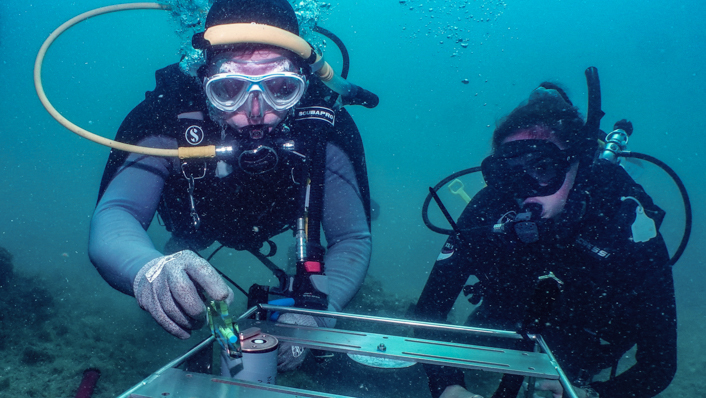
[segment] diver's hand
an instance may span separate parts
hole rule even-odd
[[[234,293],[225,283],[215,269],[205,260],[192,251],[184,250],[171,255],[157,258],[151,261],[141,268],[133,283],[134,293],[140,307],[150,313],[160,326],[173,335],[182,339],[190,337],[190,331],[198,329],[204,325],[206,309],[198,290],[205,292],[211,299],[219,301],[226,300],[229,304],[233,299]]]
[[[563,394],[563,388],[558,380],[549,380],[544,379],[538,380],[535,384],[535,389],[542,391],[550,391],[553,398],[562,398]],[[579,398],[587,398],[588,395],[586,390],[575,386],[573,388]]]
[[[544,391],[550,391],[553,398],[562,398],[563,392],[563,388],[560,383],[556,380],[549,380],[543,379],[535,382],[535,390]]]
[[[301,366],[309,351],[309,349],[286,342],[281,342],[278,353],[278,371],[284,372],[293,370]],[[288,324],[312,327],[317,327],[318,325],[314,317],[307,315],[288,313],[284,313],[279,317],[278,322]]]
[[[446,387],[442,394],[441,394],[440,398],[484,398],[480,395],[474,394],[468,391],[464,388],[459,385],[452,385],[447,387]]]

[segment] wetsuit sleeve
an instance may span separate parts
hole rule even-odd
[[[432,322],[438,322],[442,323],[447,321],[447,317],[471,273],[471,269],[468,265],[468,261],[459,249],[459,243],[454,235],[447,240],[432,269],[428,279],[415,308],[415,315],[418,320]],[[443,392],[446,387],[453,385],[465,386],[463,372],[456,368],[443,366],[429,365],[424,364],[424,367],[428,377],[430,390],[433,398],[438,398]],[[444,339],[445,337],[424,329],[418,329],[414,331],[416,337],[428,339]]]
[[[170,160],[159,157],[131,154],[110,181],[96,208],[92,219],[89,240],[89,257],[103,278],[114,288],[126,294],[133,295],[133,281],[138,271],[148,262],[163,255],[154,246],[146,231],[152,220],[160,200],[162,189],[171,167]],[[142,141],[140,145],[163,148],[176,148],[176,141],[165,138],[152,137]]]
[[[467,281],[470,276],[477,273],[484,264],[488,263],[493,259],[495,252],[488,243],[488,232],[492,223],[492,216],[488,215],[489,211],[500,206],[495,194],[486,187],[476,194],[456,222],[461,235],[451,235],[445,243],[433,267],[416,306],[415,313],[418,320],[434,322],[446,322],[449,313]],[[484,250],[477,250],[480,246]]]
[[[359,289],[365,277],[370,260],[372,247],[371,236],[363,203],[364,199],[358,185],[353,165],[347,154],[336,146],[328,144],[326,154],[326,168],[324,188],[323,227],[328,247],[325,258],[326,270],[329,287],[329,310],[341,311]]]
[[[598,392],[601,398],[646,397],[654,397],[666,388],[672,380],[676,372],[677,364],[677,332],[675,299],[671,267],[665,267],[649,278],[640,298],[645,301],[638,305],[638,310],[631,322],[636,325],[636,335],[634,339],[637,345],[636,360],[635,364],[612,380],[592,383],[592,387]]]
[[[489,211],[499,206],[500,201],[493,192],[486,188],[477,193],[456,222],[463,237],[452,235],[446,241],[433,267],[415,308],[415,315],[418,320],[445,323],[448,315],[471,275],[476,274],[495,257],[495,251],[490,247],[486,230],[478,226],[491,225]],[[429,379],[429,386],[433,398],[439,397],[447,386],[454,385],[465,386],[463,373],[459,368],[429,365],[423,365]],[[414,335],[420,338],[442,340],[455,337],[436,333],[423,329],[416,329]],[[477,250],[481,246],[484,250]]]
[[[445,243],[434,265],[416,306],[415,313],[418,320],[433,322],[446,322],[448,315],[471,273],[471,267],[467,266],[468,259],[460,252],[457,238],[453,235]]]
[[[667,265],[669,256],[664,240],[660,234],[646,241],[635,241],[632,228],[635,224],[637,203],[643,206],[644,214],[653,220],[658,230],[665,213],[655,205],[649,195],[620,168],[610,169],[604,165],[616,185],[621,182],[625,188],[618,188],[621,194],[606,195],[616,201],[612,207],[618,209],[609,226],[613,232],[606,233],[604,238],[616,245],[616,257],[622,260],[613,267],[622,271],[624,276],[619,285],[634,286],[634,299],[624,305],[626,312],[613,333],[623,336],[637,346],[634,365],[609,381],[591,383],[592,387],[598,392],[601,398],[654,397],[667,387],[675,375],[677,364],[677,332],[674,284],[671,267]]]

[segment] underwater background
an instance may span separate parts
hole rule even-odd
[[[706,268],[705,263],[706,141],[704,137],[706,94],[706,2],[694,1],[432,0],[350,0],[322,3],[319,24],[339,35],[352,55],[349,80],[381,96],[376,109],[349,107],[364,138],[372,197],[381,206],[373,227],[373,254],[368,280],[353,309],[382,315],[403,316],[408,305],[416,301],[445,237],[429,231],[421,220],[421,206],[429,188],[451,173],[478,164],[489,153],[490,137],[496,121],[529,95],[544,79],[562,83],[574,103],[586,112],[585,68],[598,67],[603,92],[603,130],[609,131],[615,121],[626,117],[636,126],[628,149],[653,155],[670,165],[685,182],[695,211],[690,245],[674,269],[679,323],[679,368],[675,380],[659,397],[700,396],[706,389],[706,339]],[[90,263],[86,251],[89,223],[108,149],[71,134],[47,114],[37,98],[32,81],[33,63],[43,40],[63,22],[92,8],[114,4],[105,0],[56,1],[0,2],[0,139],[0,248],[0,261],[14,265],[15,281],[0,288],[0,397],[73,397],[85,368],[96,367],[103,371],[94,397],[114,397],[206,337],[205,328],[187,341],[179,341],[162,330],[133,300],[107,286]],[[47,96],[68,119],[93,132],[112,138],[123,118],[154,86],[154,71],[178,60],[180,43],[171,14],[161,11],[133,11],[101,16],[82,23],[63,34],[49,50],[42,73]],[[659,168],[644,163],[635,169],[637,179],[668,214],[661,230],[673,253],[684,229],[683,205],[675,185]],[[267,270],[251,256],[223,249],[211,262],[246,288],[252,283],[275,284]],[[428,396],[422,373],[380,374],[385,383],[399,388],[398,396]],[[375,390],[376,378],[351,371],[330,378],[361,376],[336,393],[357,396],[394,396],[389,390]],[[460,297],[450,320],[463,323],[470,306]],[[334,44],[321,42],[332,65],[340,71],[340,56]],[[158,247],[169,237],[156,220],[149,231]],[[480,177],[467,179],[465,188],[471,195],[483,185]],[[457,215],[464,203],[448,194],[444,199]],[[292,241],[288,233],[277,240],[284,249]],[[234,308],[245,311],[245,301],[241,297]],[[286,249],[274,260],[286,262]],[[320,368],[317,377],[328,377]]]

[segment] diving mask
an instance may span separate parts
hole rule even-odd
[[[234,73],[220,73],[204,79],[204,90],[209,100],[214,107],[225,112],[233,112],[243,106],[252,92],[259,92],[262,99],[276,111],[282,111],[291,108],[296,105],[306,91],[306,81],[300,74],[292,72],[275,72],[257,76]]]
[[[500,146],[495,153],[482,161],[481,168],[486,184],[502,192],[520,198],[549,196],[557,192],[563,184],[575,155],[559,148],[553,143],[546,140],[528,139],[508,142]]]

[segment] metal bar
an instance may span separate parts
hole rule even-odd
[[[351,398],[353,397],[327,393],[262,383],[257,383],[206,374],[182,371],[182,369],[170,368],[161,374],[159,379],[151,383],[139,386],[137,390],[131,392],[127,397],[132,398],[164,397],[175,398],[192,398],[196,397],[225,398],[245,397],[250,398]]]
[[[415,362],[522,375],[557,380],[559,376],[549,358],[545,353],[506,349],[483,346],[419,339],[399,336],[371,333],[283,324],[265,321],[249,321],[243,323],[243,327],[257,327],[264,333],[277,337],[281,341],[309,348],[411,362]]]
[[[287,312],[326,317],[383,323],[411,327],[432,329],[440,331],[462,332],[487,336],[515,339],[520,340],[524,338],[518,333],[510,331],[461,326],[419,321],[403,320],[381,317],[341,313],[329,311],[305,309],[292,307],[277,306],[266,304],[262,304],[258,306],[265,310],[272,311]],[[246,314],[251,314],[255,311],[257,307],[252,307]],[[238,320],[238,322],[242,319],[247,318],[244,313]]]
[[[302,314],[434,330],[514,339],[523,339],[522,335],[511,331],[488,329],[360,315],[261,304],[247,310],[237,321],[241,328],[258,327],[263,332],[295,345],[362,356],[480,370],[555,380],[559,380],[568,398],[578,398],[576,392],[540,334],[527,336],[535,342],[539,352],[506,349],[489,346],[483,346],[347,330],[300,326],[259,320],[249,319],[255,312],[263,310],[298,313]],[[278,386],[257,384],[205,374],[185,371],[180,367],[188,360],[216,341],[210,336],[183,355],[170,362],[124,393],[119,398],[152,396],[168,393],[175,398],[192,397],[194,392],[209,392],[210,396],[247,396],[251,398],[342,397],[334,394],[284,388]]]
[[[238,323],[243,320],[248,318],[262,307],[262,305],[258,305],[250,308],[238,318],[235,322],[236,323]]]
[[[559,380],[564,390],[564,393],[570,397],[568,398],[578,398],[573,386],[564,372],[559,365],[556,359],[549,348],[542,336],[540,335],[529,334],[528,337],[536,341],[547,356],[548,356],[551,363],[553,365],[559,376]]]

